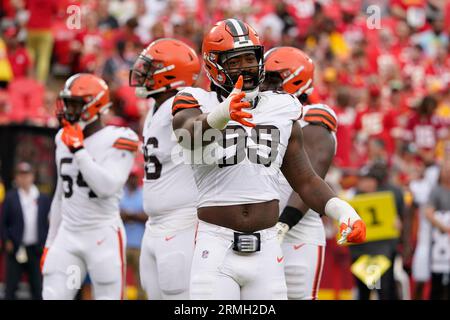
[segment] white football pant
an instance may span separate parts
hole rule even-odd
[[[193,223],[190,227],[179,230],[175,230],[164,232],[153,230],[151,226],[146,226],[142,244],[140,259],[140,275],[142,286],[146,292],[149,300],[172,299],[184,300],[189,299],[189,282],[194,245],[195,234],[197,227],[197,223]]]
[[[230,299],[241,300],[287,300],[284,272],[284,258],[279,244],[277,240],[275,227],[259,231],[261,235],[261,246],[260,251],[252,253],[240,253],[233,250],[234,231],[230,229],[200,221],[199,222],[191,273],[190,298],[197,300],[226,300]]]
[[[93,293],[96,300],[116,300],[123,299],[126,262],[124,252],[126,244],[126,237],[122,221],[114,225],[83,231],[69,231],[62,224],[52,245],[48,251],[43,268],[43,300],[72,300],[83,283],[88,272],[93,286]]]
[[[325,246],[301,243],[298,244],[283,242],[282,249],[285,259],[285,266],[284,266],[287,288],[287,295],[289,300],[316,300],[318,297],[318,293],[324,262]]]

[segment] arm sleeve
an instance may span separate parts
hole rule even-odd
[[[134,162],[134,157],[135,153],[128,150],[123,150],[115,148],[111,148],[108,154],[105,158],[106,160],[101,163],[97,163],[85,149],[83,149],[75,153],[75,158],[85,181],[95,194],[100,197],[109,197],[121,190],[127,179]]]
[[[56,189],[53,198],[50,209],[49,218],[49,228],[47,237],[45,247],[50,247],[55,239],[57,232],[61,223],[62,217],[61,207],[63,192],[62,180],[58,177]]]

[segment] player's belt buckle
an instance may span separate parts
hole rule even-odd
[[[241,233],[235,232],[234,237],[233,250],[238,252],[249,253],[260,251],[261,243],[261,238],[260,233]]]

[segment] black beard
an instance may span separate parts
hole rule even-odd
[[[252,72],[245,70],[240,71],[242,72],[230,74],[230,77],[232,81],[232,83],[236,83],[240,75],[241,76],[242,74],[243,78],[250,76],[252,79],[253,83],[252,84],[252,88],[249,90],[252,90],[257,86],[258,82],[258,78],[259,78],[258,74],[256,74]],[[233,89],[232,87],[231,90]],[[245,83],[245,80],[244,81]],[[233,86],[234,88],[234,85]]]

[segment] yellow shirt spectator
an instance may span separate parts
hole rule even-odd
[[[11,66],[8,59],[6,47],[5,42],[0,37],[0,81],[9,82],[12,80],[13,76]]]

